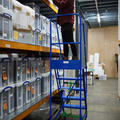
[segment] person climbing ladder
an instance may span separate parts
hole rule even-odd
[[[63,43],[70,42],[74,42],[73,35],[73,29],[74,19],[74,15],[70,16],[61,16],[57,17],[57,22],[61,27],[62,36],[63,40]],[[65,14],[74,13],[74,0],[53,0],[53,3],[59,8],[58,13],[59,14]],[[75,44],[70,44],[72,51],[73,57],[72,55],[72,60],[77,60],[77,50]],[[69,50],[68,44],[64,44],[64,60],[68,60],[68,56]]]

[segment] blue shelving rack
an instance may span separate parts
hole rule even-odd
[[[77,117],[73,116],[70,117],[77,118],[80,120],[86,120],[87,118],[87,71],[86,73],[87,69],[86,45],[85,25],[85,23],[83,22],[81,17],[80,14],[76,13],[71,13],[73,14],[54,15],[56,16],[51,17],[50,22],[50,120],[52,120],[52,82],[52,71],[54,70],[56,78],[57,83],[58,91],[63,90],[63,92],[61,93],[59,92],[61,103],[60,109],[54,119],[55,120],[56,120],[61,113],[62,113],[66,116],[65,108],[68,109],[74,109],[79,110],[79,114]],[[52,22],[53,18],[60,16],[71,16],[69,15],[73,15],[75,16],[79,19],[80,23],[79,28],[80,37],[79,38],[79,42],[72,42],[60,43],[58,27],[56,23],[56,26],[57,34],[58,38],[58,42],[57,43],[53,43],[52,40]],[[79,60],[63,60],[62,51],[60,46],[64,44],[75,44],[79,46],[79,50],[80,56]],[[60,50],[60,58],[56,60],[52,58],[52,48],[53,44],[54,46],[58,46]],[[79,73],[77,77],[73,77],[73,78],[65,76],[65,70],[77,70]],[[74,100],[79,102],[79,105],[72,104],[72,102],[69,104],[66,102],[67,100],[72,101],[74,101]],[[75,96],[71,96],[72,91],[80,91],[78,92],[80,93]],[[65,86],[65,81],[72,81],[71,86]],[[84,59],[85,64],[85,65],[83,68],[82,63]],[[60,76],[60,70],[62,70],[62,76]],[[76,83],[79,83],[79,87],[76,87]],[[68,90],[68,92],[66,96],[65,90]],[[84,55],[83,54],[82,56],[83,52],[84,50]],[[83,55],[84,57],[83,59]]]

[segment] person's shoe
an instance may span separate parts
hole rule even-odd
[[[72,59],[73,60],[78,60],[78,57],[77,56],[73,56]]]
[[[63,60],[68,60],[68,57],[63,57]]]

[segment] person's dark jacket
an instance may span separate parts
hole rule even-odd
[[[58,13],[59,14],[65,14],[74,13],[74,0],[53,0],[53,3],[59,8]],[[69,23],[74,24],[74,16],[63,16],[61,17],[62,16],[58,17],[57,21],[59,25],[60,24],[61,25],[65,23]]]

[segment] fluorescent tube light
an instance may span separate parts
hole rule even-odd
[[[98,12],[97,16],[99,24],[101,22],[100,18],[100,14]]]

